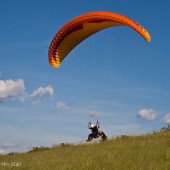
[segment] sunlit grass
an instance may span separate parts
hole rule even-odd
[[[74,145],[68,144],[63,144],[59,146],[54,146],[50,148],[34,148],[31,152],[19,154],[14,154],[2,156],[0,158],[0,169],[7,169],[44,170],[108,170],[169,170],[170,166],[170,130],[166,130],[164,131],[155,133],[141,136],[123,136],[103,142],[98,143]],[[13,162],[18,163],[16,162],[22,163],[21,166],[10,166],[12,165],[5,166],[1,165],[3,162],[11,164]]]

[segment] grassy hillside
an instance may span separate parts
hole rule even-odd
[[[49,148],[35,148],[31,151],[27,153],[5,155],[0,157],[0,169],[5,170],[11,169],[36,170],[170,170],[170,130],[164,130],[164,131],[146,135],[140,136],[123,136],[104,142],[88,144],[77,145],[77,146],[66,144]]]

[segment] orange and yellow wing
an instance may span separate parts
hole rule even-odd
[[[109,12],[92,12],[90,13],[84,14],[73,19],[67,23],[57,32],[52,41],[49,48],[48,55],[50,65],[54,67],[59,67],[61,63],[64,59],[71,51],[74,48],[80,43],[87,38],[92,35],[106,28],[117,26],[126,26],[130,27],[136,31],[139,34],[147,41],[149,42],[151,39],[149,33],[140,25],[134,21],[124,16],[115,13]]]

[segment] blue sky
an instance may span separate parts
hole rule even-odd
[[[30,149],[34,146],[50,146],[54,144],[61,143],[78,142],[86,140],[89,132],[87,125],[89,121],[95,123],[98,119],[101,124],[101,129],[110,137],[125,134],[138,134],[151,132],[154,130],[158,130],[170,122],[170,78],[169,74],[170,70],[170,50],[169,46],[170,42],[169,26],[170,14],[169,10],[170,2],[158,0],[146,0],[140,1],[130,0],[126,1],[116,0],[64,0],[60,1],[50,0],[23,1],[21,0],[5,1],[1,0],[0,13],[0,19],[1,23],[0,30],[0,151],[8,152],[15,151],[23,152]],[[52,68],[48,62],[48,51],[49,45],[55,33],[67,22],[77,16],[91,11],[109,11],[124,15],[136,21],[146,28],[150,34],[152,39],[150,43],[145,42],[136,32],[126,27],[109,28],[87,39],[72,51],[64,61],[59,69]]]

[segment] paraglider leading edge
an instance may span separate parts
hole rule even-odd
[[[57,68],[59,67],[61,63],[65,58],[71,51],[74,48],[80,43],[90,36],[102,30],[110,27],[121,26],[127,26],[131,28],[137,32],[140,35],[148,42],[150,42],[151,38],[148,32],[139,24],[133,20],[125,16],[110,12],[93,12],[85,14],[84,14],[77,17],[73,19],[68,22],[57,32],[52,40],[50,45],[49,47],[48,56],[50,65]]]

